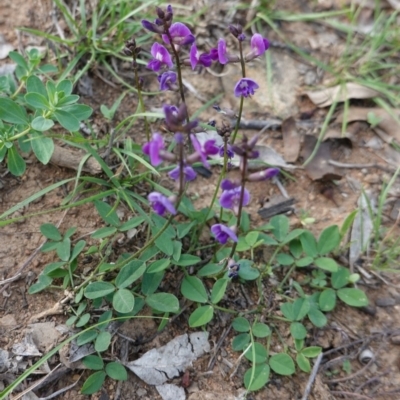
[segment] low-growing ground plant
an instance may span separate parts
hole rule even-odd
[[[190,328],[206,327],[214,319],[217,311],[232,314],[233,339],[232,348],[251,363],[243,378],[247,391],[256,391],[268,384],[271,372],[285,376],[293,375],[297,371],[310,372],[312,360],[323,350],[312,342],[311,329],[324,327],[340,300],[345,306],[364,307],[369,303],[365,293],[354,286],[360,277],[338,262],[343,240],[355,216],[353,212],[341,226],[329,226],[317,236],[306,228],[312,221],[312,215],[302,219],[303,228],[290,229],[290,218],[284,215],[274,216],[264,226],[253,227],[246,209],[251,197],[247,183],[269,180],[278,176],[279,169],[267,165],[257,173],[249,170],[249,163],[260,156],[256,148],[258,137],[247,138],[238,131],[244,102],[259,89],[258,83],[246,74],[246,63],[264,55],[269,47],[269,41],[257,32],[247,39],[247,32],[239,25],[232,25],[226,30],[237,42],[238,52],[227,49],[227,41],[221,38],[215,47],[199,50],[194,36],[187,25],[174,21],[175,15],[171,6],[156,9],[155,21],[144,20],[140,23],[153,43],[146,49],[138,43],[146,43],[135,30],[135,38],[128,40],[123,50],[132,63],[139,106],[133,119],[143,118],[146,141],[142,146],[127,138],[121,146],[114,146],[114,141],[79,139],[79,145],[98,161],[104,171],[101,177],[78,176],[73,194],[85,196],[83,200],[66,199],[66,208],[92,201],[104,225],[85,238],[74,238],[76,229],[71,227],[63,232],[49,222],[41,226],[41,232],[47,240],[42,252],[54,252],[57,259],[47,264],[29,291],[32,295],[43,290],[66,290],[72,294],[67,325],[83,330],[73,337],[79,347],[92,342],[95,352],[83,359],[84,366],[93,371],[82,386],[82,393],[91,394],[99,390],[107,377],[119,380],[127,379],[125,367],[116,360],[104,362],[112,337],[110,321],[136,318],[145,305],[160,322],[159,331],[165,327],[170,317],[182,312],[181,299],[189,305],[188,324]],[[18,64],[17,76],[19,87],[10,76],[0,80],[1,154],[12,174],[23,175],[25,164],[19,152],[32,150],[41,162],[48,163],[53,149],[51,130],[56,122],[69,132],[74,143],[81,121],[92,115],[90,107],[78,104],[69,79],[54,80],[48,74],[56,72],[49,67],[41,67],[37,53],[33,52],[26,59],[14,52],[11,56]],[[239,102],[236,125],[203,123],[193,118],[185,98],[182,74],[183,68],[198,69],[216,64],[225,65],[230,63],[240,64],[242,76],[231,88]],[[162,117],[167,133],[153,132],[148,116],[160,116],[146,111],[144,83],[140,73],[143,64],[157,75],[160,91],[174,91],[180,96],[178,104],[164,104]],[[223,163],[208,207],[197,209],[187,194],[187,189],[201,171],[212,170],[208,156],[220,157]],[[258,293],[258,300],[252,309],[236,309],[227,300],[227,293],[234,285],[246,285]],[[115,244],[121,234],[135,229],[140,230],[134,251],[117,254]],[[108,146],[129,174],[121,177],[111,169],[102,151]],[[280,299],[279,308],[269,308],[263,292],[266,284]],[[196,135],[205,126],[216,133],[210,140],[200,141]],[[119,99],[112,108],[102,107],[101,112],[108,121],[113,120]],[[240,177],[236,180],[228,177],[234,159],[239,161]],[[121,203],[134,215],[123,221],[116,210]],[[81,267],[83,257],[95,259],[95,266],[85,273]],[[164,289],[167,277],[173,275],[177,290],[172,293]],[[7,396],[33,369],[29,369],[16,383],[3,390],[0,396]],[[172,185],[164,186],[159,178],[167,173]],[[201,239],[203,232],[209,230],[211,239],[207,241]],[[272,352],[272,343],[279,343],[282,351]],[[147,198],[135,191],[136,185],[147,193]],[[81,29],[70,19],[71,30]],[[99,50],[103,57],[107,52],[105,47]],[[121,124],[118,136],[125,136]],[[89,182],[93,189],[85,189]]]

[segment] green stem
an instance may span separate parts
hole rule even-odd
[[[278,287],[280,289],[282,289],[283,285],[285,284],[287,280],[293,272],[295,270],[296,266],[297,265],[292,265],[288,272],[287,273],[284,278],[280,283]]]

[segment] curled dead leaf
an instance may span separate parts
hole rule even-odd
[[[377,91],[356,83],[349,82],[343,85],[339,85],[329,88],[324,89],[317,91],[310,91],[306,92],[312,102],[319,107],[323,108],[331,105],[335,101],[342,102],[348,99],[366,99],[375,97],[379,95]]]

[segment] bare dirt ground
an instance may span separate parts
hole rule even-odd
[[[309,399],[400,399],[400,280],[394,275],[385,275],[383,280],[375,277],[362,287],[369,297],[371,306],[364,311],[341,306],[332,314],[328,325],[321,330],[313,329],[308,344],[322,346],[325,353],[324,362],[315,380]],[[38,252],[34,258],[30,259],[44,239],[38,229],[43,222],[61,223],[60,229],[77,226],[76,237],[85,235],[101,226],[101,220],[90,203],[72,210],[51,212],[0,229],[0,280],[12,277],[26,264],[21,276],[7,287],[0,286],[0,348],[8,350],[24,337],[27,325],[40,313],[51,308],[64,297],[64,293],[48,290],[33,296],[26,294],[29,286],[52,256]],[[376,196],[390,174],[378,169],[341,169],[343,177],[333,189],[333,195],[326,196],[326,184],[313,182],[302,169],[293,171],[294,180],[283,181],[288,194],[296,199],[296,213],[291,216],[292,226],[300,226],[301,209],[316,220],[311,229],[318,232],[328,225],[341,224],[346,216],[355,208],[361,191],[353,186],[357,182]],[[270,100],[256,97],[246,106],[245,118],[262,120],[276,115],[281,117],[296,116],[315,108],[301,89],[321,82],[318,71],[302,63],[285,48],[272,47],[274,93],[280,93],[271,106]],[[243,391],[243,375],[248,366],[243,359],[235,374],[230,376],[238,355],[230,349],[233,332],[229,331],[220,346],[213,368],[208,372],[208,364],[214,352],[198,360],[190,371],[191,384],[187,390],[187,398],[192,400],[237,399]],[[16,33],[15,27],[26,26],[42,29],[51,23],[52,2],[41,0],[1,0],[0,5],[0,33],[18,49],[31,45],[42,45],[40,39]],[[32,156],[24,177],[17,178],[5,173],[5,168],[1,166],[0,214],[40,189],[64,179],[75,176],[75,172],[53,165],[42,166]],[[187,325],[188,309],[149,343],[140,344],[143,337],[148,337],[156,333],[157,323],[150,319],[126,322],[120,332],[132,339],[129,343],[128,360],[134,359],[148,350],[165,344],[178,335],[191,331]],[[375,136],[365,123],[355,127],[352,140],[338,140],[332,149],[336,162],[363,164],[381,162],[380,156],[361,146]],[[121,384],[108,380],[101,392],[90,397],[94,399],[161,399],[156,390],[130,373],[128,381]],[[268,386],[247,398],[251,399],[301,399],[309,377],[302,372],[288,378],[273,375]],[[224,90],[221,106],[232,107],[236,105],[228,84],[234,79],[235,70],[212,81],[204,70],[199,76],[189,72],[186,77],[201,96],[208,99]],[[103,124],[99,111],[100,104],[111,105],[121,92],[94,76],[93,96],[81,99],[95,109],[94,118],[99,126]],[[261,204],[278,194],[278,189],[269,183],[251,184],[252,202],[248,210],[255,225],[263,223],[257,212]],[[65,196],[73,187],[71,182],[37,200],[21,212],[28,214],[58,207]],[[199,206],[208,204],[220,167],[214,167],[214,175],[209,179],[200,177],[189,190]],[[70,370],[36,393],[45,397],[85,377],[80,370]],[[229,326],[227,319],[221,316],[207,326],[213,350]],[[314,35],[315,40],[323,40],[330,31],[317,32],[299,23],[293,33],[298,32],[297,45],[308,46],[307,35]],[[262,140],[282,155],[284,145],[280,130],[263,132]],[[137,100],[127,96],[117,116],[119,121],[132,111]],[[40,322],[64,323],[67,317],[67,308],[60,308],[58,314],[41,318]],[[234,299],[243,295],[240,285],[232,285],[227,295],[227,306],[234,304]],[[369,364],[361,364],[357,355],[367,347],[376,356]],[[58,397],[62,399],[83,399],[78,385]],[[190,106],[193,111],[203,104],[194,93],[188,92]],[[154,103],[155,108],[175,98],[169,94],[162,94]],[[244,289],[250,298],[256,302],[256,293],[251,285]],[[314,120],[322,120],[327,110],[316,110],[313,116]],[[266,72],[256,64],[250,69],[253,76]],[[142,144],[143,135],[132,133],[133,140]],[[271,286],[265,281],[265,296],[271,294]],[[114,351],[118,353],[121,347],[121,339],[116,341]],[[48,362],[53,368],[59,361],[57,356]],[[275,342],[270,350],[278,352],[280,344]],[[311,125],[302,133],[315,134]],[[216,118],[212,110],[206,113],[206,118]],[[294,25],[283,25],[281,29],[294,29]],[[270,305],[279,310],[278,299]],[[350,372],[345,373],[343,366],[350,364]],[[200,34],[205,35],[204,28],[199,26]]]

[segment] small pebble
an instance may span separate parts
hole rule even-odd
[[[396,303],[395,299],[388,297],[384,297],[382,298],[376,299],[375,304],[379,307],[390,307],[395,305]]]
[[[375,316],[377,312],[377,309],[373,306],[370,305],[370,306],[361,307],[360,310],[366,314],[370,315],[371,316]]]
[[[400,336],[393,336],[390,338],[390,342],[395,345],[400,345]]]

